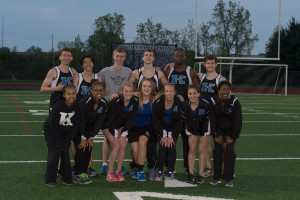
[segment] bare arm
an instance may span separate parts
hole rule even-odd
[[[190,75],[192,79],[193,84],[197,85],[197,87],[200,87],[200,81],[198,76],[195,70],[192,69],[190,72]]]
[[[135,70],[131,73],[131,75],[128,81],[128,82],[133,83],[137,81],[138,79],[138,72],[139,71]]]
[[[165,83],[169,83],[168,82],[163,72],[159,71],[158,72],[158,78],[160,82],[164,85]]]
[[[55,68],[53,68],[49,70],[46,77],[43,82],[41,87],[40,91],[44,93],[58,91],[62,91],[63,87],[63,85],[59,84],[58,86],[54,87],[50,87],[52,80],[54,80],[56,77],[57,76]]]

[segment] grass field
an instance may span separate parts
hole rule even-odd
[[[236,151],[237,157],[234,184],[233,188],[224,188],[224,181],[215,187],[208,184],[212,177],[205,178],[205,182],[200,185],[190,185],[184,186],[183,182],[186,178],[183,166],[181,147],[181,139],[179,138],[177,146],[177,158],[175,179],[178,180],[177,184],[166,184],[162,182],[139,182],[125,174],[126,181],[121,183],[109,183],[105,180],[105,176],[98,176],[93,178],[93,183],[86,185],[77,185],[70,187],[61,184],[61,180],[58,177],[59,188],[50,188],[45,185],[44,180],[47,150],[42,131],[42,125],[47,116],[49,94],[43,94],[39,92],[13,91],[0,91],[0,186],[1,190],[0,199],[112,199],[133,200],[142,199],[146,200],[177,199],[204,199],[203,197],[231,199],[300,199],[300,116],[300,96],[295,96],[237,95],[243,107],[243,127],[241,135],[236,144]],[[100,134],[95,147],[93,168],[99,171],[101,164],[101,149],[103,138]],[[127,148],[125,165],[129,170],[130,149]]]

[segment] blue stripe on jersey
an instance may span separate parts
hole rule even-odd
[[[151,106],[149,101],[147,104],[143,104],[143,109],[140,108],[142,107],[139,107],[137,113],[134,123],[135,126],[143,126],[150,125],[151,123]]]
[[[124,108],[124,113],[126,113],[127,112],[129,107],[129,102]]]
[[[171,122],[171,117],[173,106],[169,109],[167,110],[165,110],[165,115],[164,120],[165,124],[170,124]]]

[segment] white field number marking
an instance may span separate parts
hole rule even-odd
[[[143,197],[150,197],[167,199],[189,200],[225,200],[225,198],[216,198],[200,196],[195,196],[181,195],[177,195],[165,193],[146,192],[114,192],[114,195],[120,200],[143,200],[142,196]]]

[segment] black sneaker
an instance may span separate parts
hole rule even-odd
[[[56,182],[49,182],[45,184],[48,186],[51,187],[58,187],[60,185]]]
[[[185,172],[187,176],[189,173],[189,168],[185,168]]]
[[[194,177],[194,182],[196,183],[200,183],[201,185],[204,181],[204,180],[203,176],[199,175],[198,175]]]
[[[75,185],[73,181],[71,180],[65,180],[67,181],[63,181],[63,185],[64,184],[68,186],[72,186]]]
[[[192,174],[188,174],[187,177],[186,181],[184,182],[189,183],[193,183],[194,175]]]

